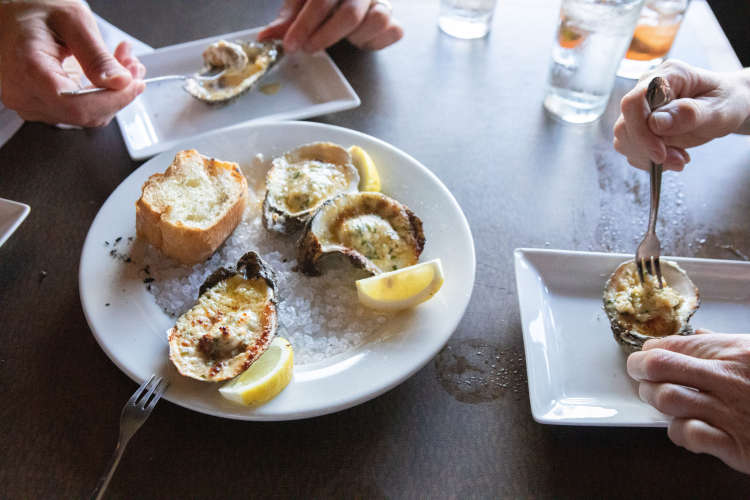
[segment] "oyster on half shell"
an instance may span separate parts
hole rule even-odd
[[[277,289],[275,272],[254,252],[248,252],[240,258],[234,270],[220,268],[207,277],[200,289],[197,302],[191,309],[180,316],[173,327],[167,332],[170,359],[182,375],[204,381],[217,382],[237,376],[244,371],[263,354],[275,337],[277,326]]]
[[[273,159],[272,166],[266,176],[266,192],[263,207],[263,218],[265,227],[270,230],[283,233],[290,233],[302,227],[325,201],[341,193],[357,191],[360,178],[357,168],[353,165],[351,157],[347,150],[335,144],[326,142],[317,142],[304,145]]]
[[[207,47],[203,54],[204,67],[201,73],[209,72],[218,69],[225,70],[224,74],[215,80],[201,81],[191,78],[186,81],[184,89],[195,98],[208,103],[219,103],[228,101],[251,89],[279,60],[283,53],[281,42],[277,40],[263,42],[245,41],[228,42],[223,39]]]
[[[325,202],[308,223],[297,245],[297,261],[302,272],[309,275],[320,275],[318,261],[324,254],[339,253],[348,257],[354,265],[374,274],[390,271],[416,264],[425,244],[422,222],[409,208],[397,201],[378,192],[357,192],[342,194]]]
[[[645,341],[670,335],[690,335],[694,331],[688,322],[700,305],[699,291],[690,279],[685,271],[674,262],[660,259],[664,285],[661,289],[656,277],[647,273],[644,274],[645,283],[641,283],[635,262],[631,260],[623,263],[617,268],[607,281],[603,295],[604,308],[609,320],[615,339],[627,354],[640,350]]]

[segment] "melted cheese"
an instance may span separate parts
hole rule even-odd
[[[219,283],[200,296],[197,304],[178,319],[173,332],[180,337],[177,343],[178,353],[170,353],[173,360],[183,374],[197,374],[196,378],[211,379],[225,368],[230,368],[232,359],[240,356],[257,343],[264,341],[264,315],[267,303],[273,297],[273,292],[263,279],[246,280],[238,274]]]
[[[684,301],[683,297],[676,291],[664,282],[664,287],[660,288],[656,277],[645,273],[645,283],[641,284],[635,266],[624,270],[615,282],[607,298],[613,305],[617,312],[645,326],[637,329],[649,335],[668,335],[673,333],[677,326],[676,312]]]
[[[321,202],[346,189],[350,183],[344,166],[313,160],[301,162],[289,165],[280,176],[278,180],[282,187],[276,191],[276,205],[283,207],[291,214],[298,214],[316,206]]]
[[[347,219],[339,226],[337,236],[339,242],[344,246],[355,249],[371,261],[379,268],[384,271],[390,271],[413,264],[414,259],[413,252],[408,243],[404,241],[388,221],[375,214],[364,214]]]

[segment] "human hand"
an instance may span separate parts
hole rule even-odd
[[[614,148],[628,158],[629,163],[637,168],[648,169],[651,161],[671,170],[682,170],[691,159],[685,149],[705,143],[715,138],[739,131],[743,124],[750,124],[750,69],[732,73],[717,73],[693,67],[677,60],[669,60],[641,79],[634,89],[624,96],[621,102],[621,114],[614,126]],[[673,100],[651,113],[648,106],[645,95],[650,80],[656,76],[664,77],[671,87]]]
[[[353,45],[366,50],[379,50],[398,41],[403,35],[403,30],[396,20],[392,18],[390,4],[385,1],[357,0],[285,0],[277,19],[270,23],[258,36],[258,40],[277,38],[283,40],[284,49],[289,52],[301,49],[308,53],[312,53],[323,50],[346,37]]]
[[[645,342],[642,351],[631,354],[627,361],[627,373],[639,382],[639,397],[665,414],[674,417],[669,426],[668,436],[676,444],[696,453],[707,453],[717,457],[736,470],[750,474],[750,334],[720,334],[699,330],[695,336],[672,336]]]
[[[102,40],[94,19],[88,7],[76,0],[64,0],[50,1],[39,1],[0,3],[0,87],[4,106],[17,111],[25,120],[68,124],[90,127],[107,125],[116,112],[132,101],[146,87],[141,79],[145,74],[145,67],[131,54],[129,44],[122,42],[113,54],[109,54]],[[81,96],[61,96],[60,91],[77,89],[79,85],[63,68],[63,61],[71,55],[75,57],[90,81],[96,86],[108,88],[112,90]]]

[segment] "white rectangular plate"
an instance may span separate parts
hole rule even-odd
[[[639,400],[636,383],[626,374],[626,357],[614,339],[602,305],[602,293],[605,282],[613,270],[632,255],[533,249],[517,249],[514,253],[516,278],[523,332],[531,407],[534,420],[541,423],[564,425],[665,427],[669,418]],[[678,262],[700,290],[701,306],[691,321],[692,325],[726,333],[744,333],[750,328],[750,262],[663,257]]]
[[[30,207],[25,204],[1,198],[0,199],[0,247],[5,242],[27,216],[30,211]]]
[[[198,101],[183,90],[181,80],[150,84],[138,98],[117,114],[117,120],[130,156],[134,159],[143,159],[171,148],[181,141],[197,138],[209,132],[256,121],[301,119],[358,107],[360,100],[341,72],[325,52],[312,55],[298,53],[286,55],[259,84],[280,83],[278,92],[271,95],[262,94],[257,87],[226,104],[211,105]],[[211,43],[218,40],[255,40],[260,27],[161,48],[141,56],[140,60],[147,68],[149,77],[177,74],[193,74],[202,67],[202,51]]]

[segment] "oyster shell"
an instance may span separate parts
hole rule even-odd
[[[640,350],[645,341],[670,335],[690,335],[694,331],[688,322],[700,305],[699,291],[690,279],[685,271],[674,262],[660,259],[664,285],[660,289],[657,277],[645,273],[645,283],[640,283],[635,262],[631,260],[623,263],[615,270],[606,283],[603,295],[604,308],[610,322],[615,339],[627,354]]]
[[[325,201],[341,193],[358,191],[359,174],[347,150],[335,144],[326,142],[317,142],[301,146],[274,159],[271,167],[266,176],[266,193],[263,206],[263,218],[265,227],[270,230],[283,233],[290,233],[302,227]]]
[[[277,40],[264,42],[244,41],[229,42],[222,40],[211,45],[204,51],[203,55],[205,66],[201,72],[210,71],[217,68],[225,68],[225,73],[215,80],[201,81],[191,78],[186,81],[184,89],[194,97],[209,104],[225,102],[238,96],[250,89],[278,62],[283,53],[281,42]]]
[[[276,278],[273,270],[265,264],[256,252],[248,252],[240,258],[234,271],[221,267],[209,276],[201,287],[196,305],[179,317],[174,326],[168,332],[170,359],[182,375],[200,380],[216,382],[237,376],[249,367],[268,347],[276,334],[277,316]]]
[[[345,255],[357,266],[373,274],[378,274],[416,264],[425,244],[422,222],[409,208],[395,200],[377,192],[358,192],[342,194],[324,203],[309,221],[302,236],[298,242],[297,256],[298,264],[302,272],[309,275],[320,275],[318,261],[324,254],[337,253]]]

